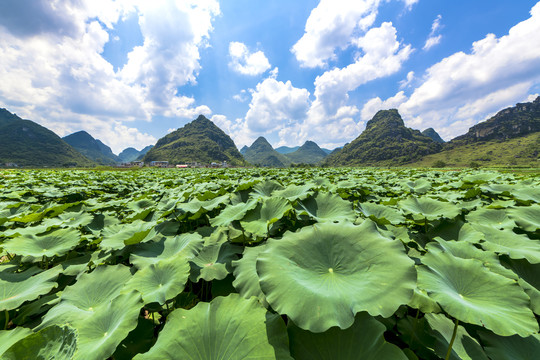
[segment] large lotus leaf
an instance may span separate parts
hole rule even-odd
[[[395,345],[386,342],[383,333],[386,331],[385,326],[366,313],[360,313],[356,317],[353,325],[344,331],[334,327],[323,333],[313,333],[302,329],[289,322],[287,330],[289,335],[291,354],[296,360],[332,360],[336,359],[343,360],[353,359],[378,360],[383,359],[402,360],[406,360],[407,356]]]
[[[0,330],[0,359],[2,354],[14,344],[27,336],[33,332],[30,329],[22,327],[17,327],[12,330]]]
[[[477,243],[484,239],[484,235],[480,232],[474,229],[470,224],[458,219],[454,221],[443,220],[435,226],[429,229],[428,236],[432,238],[441,238],[445,240],[454,240],[460,242],[464,242]]]
[[[140,269],[165,259],[174,258],[181,255],[187,258],[192,258],[203,248],[203,238],[197,233],[187,233],[170,238],[163,239],[157,242],[150,242],[139,245],[130,257],[130,262]]]
[[[513,192],[514,188],[514,186],[509,184],[490,184],[488,185],[484,184],[479,187],[481,188],[483,192],[494,195],[497,195],[511,197],[511,193]]]
[[[530,206],[524,207],[515,207],[507,210],[510,216],[520,227],[526,231],[534,232],[540,229],[540,204],[535,204]]]
[[[394,225],[400,224],[405,222],[405,218],[398,210],[391,207],[372,203],[365,202],[358,205],[360,210],[363,214],[376,222],[381,225],[393,224]]]
[[[198,303],[192,310],[176,309],[170,314],[164,327],[160,333],[157,342],[147,353],[138,355],[133,359],[199,359],[203,360],[220,359],[290,359],[286,329],[282,319],[278,315],[269,313],[258,302],[256,298],[244,299],[237,294],[232,294],[226,297],[217,297],[209,303]]]
[[[467,215],[466,218],[473,226],[476,224],[484,225],[488,225],[493,227],[497,229],[506,229],[511,230],[516,227],[516,223],[511,219],[509,217],[504,209],[489,209],[483,208],[472,212]]]
[[[270,198],[265,198],[262,203],[259,203],[256,208],[246,213],[246,215],[240,222],[245,231],[259,237],[267,237],[270,225],[278,221],[290,211],[293,209],[289,201],[283,198],[277,197],[272,197]]]
[[[211,211],[217,208],[226,203],[229,199],[229,195],[223,195],[206,201],[202,201],[194,199],[186,203],[177,203],[177,209],[180,213],[185,214],[195,214],[201,211],[206,212]]]
[[[278,313],[287,315],[301,328],[314,332],[323,332],[334,326],[344,329],[352,325],[356,313],[366,311],[373,315],[391,316],[400,305],[408,303],[412,296],[416,283],[416,275],[413,262],[404,252],[402,242],[391,240],[381,235],[372,221],[366,220],[362,225],[325,223],[310,227],[306,227],[295,233],[288,232],[279,240],[269,240],[266,250],[259,255],[257,266],[261,288],[269,303]]]
[[[253,192],[252,192],[251,196],[256,197],[271,197],[275,191],[283,190],[284,188],[281,184],[274,180],[266,180],[256,184],[253,188]]]
[[[468,182],[477,184],[481,184],[495,180],[496,178],[500,176],[501,175],[495,172],[477,172],[479,173],[470,174],[466,176],[462,179],[464,182]]]
[[[510,269],[519,277],[518,283],[525,291],[531,300],[531,309],[538,315],[540,315],[540,264],[531,264],[523,259],[510,259],[506,257],[502,257],[501,262],[502,264]]]
[[[84,319],[72,319],[70,325],[77,329],[79,334],[78,345],[78,349],[73,359],[76,360],[98,360],[107,358],[114,353],[115,349],[121,342],[132,330],[136,328],[140,311],[143,305],[140,294],[134,291],[128,293],[124,293],[115,298],[103,306],[100,311],[95,313],[91,316]]]
[[[417,309],[425,313],[437,313],[442,312],[437,302],[430,298],[425,291],[420,289],[416,288],[413,296],[407,305],[415,309]]]
[[[414,193],[423,194],[427,193],[431,188],[431,182],[425,179],[419,179],[411,181],[406,181],[402,183],[403,187],[407,190]]]
[[[452,219],[461,213],[461,209],[454,204],[448,202],[444,202],[425,197],[418,198],[414,197],[411,197],[399,202],[400,206],[405,212],[420,216],[429,220],[435,220],[441,218],[445,218]]]
[[[2,359],[9,360],[29,359],[42,360],[71,360],[77,348],[77,333],[75,329],[67,326],[52,326],[29,335],[13,345],[2,355]]]
[[[425,317],[418,318],[414,318],[410,316],[406,316],[406,317],[398,319],[397,324],[398,334],[399,338],[413,350],[416,357],[409,357],[409,359],[440,359],[435,355],[434,350],[440,343],[440,339],[436,338],[434,333],[430,328]],[[451,360],[458,360],[453,356]],[[405,352],[408,349],[404,349]]]
[[[131,279],[126,285],[126,289],[134,289],[141,293],[143,299],[146,304],[156,302],[162,305],[168,300],[173,298],[183,291],[190,272],[190,266],[186,257],[178,257],[160,261],[154,264],[151,264],[135,273]]]
[[[100,248],[108,250],[114,250],[123,249],[128,244],[134,244],[151,240],[151,238],[147,236],[156,224],[155,222],[146,222],[139,220],[137,220],[131,223],[119,224],[109,226],[103,229],[102,233],[103,239],[100,244]]]
[[[256,200],[252,199],[245,203],[241,202],[235,205],[230,205],[221,211],[219,215],[215,217],[210,219],[210,224],[213,226],[227,226],[232,222],[236,220],[241,220],[245,216],[247,212],[255,208],[258,204]]]
[[[234,288],[238,291],[241,296],[247,299],[253,296],[257,297],[262,304],[266,307],[268,306],[265,296],[260,288],[259,279],[256,269],[256,262],[259,254],[266,249],[266,244],[257,246],[244,248],[242,259],[232,262],[234,269],[234,275],[235,279],[233,283]]]
[[[488,359],[478,341],[469,334],[463,326],[459,325],[452,348],[452,359],[461,360],[488,360]],[[438,339],[438,343],[435,347],[435,352],[442,358],[444,358],[447,352],[448,347],[451,341],[455,324],[443,314],[426,314],[425,317],[430,327],[435,331],[434,335]]]
[[[281,190],[276,190],[273,194],[273,196],[277,196],[285,198],[290,201],[303,200],[312,195],[313,193],[311,185],[307,184],[303,185],[288,185],[285,189]]]
[[[227,242],[215,242],[204,247],[196,257],[191,260],[192,264],[190,279],[193,282],[197,282],[201,279],[208,281],[224,279],[228,274],[232,272],[232,261],[237,259],[237,254],[241,253],[241,249],[239,246],[233,245]]]
[[[16,237],[5,242],[2,245],[5,251],[19,255],[32,257],[36,261],[41,261],[44,255],[46,257],[62,256],[79,244],[80,240],[80,233],[74,229],[58,229],[35,235],[27,235]]]
[[[540,354],[540,334],[535,334],[525,338],[516,335],[503,337],[504,336],[499,336],[487,331],[478,331],[479,335],[485,349],[486,354],[490,357],[491,360],[531,360],[538,359],[538,355]]]
[[[513,259],[526,259],[531,263],[535,264],[540,263],[540,241],[530,239],[525,235],[521,235],[508,230],[500,230],[494,229],[490,226],[476,226],[476,229],[482,231],[485,236],[485,241],[480,244],[485,250],[494,252],[500,254],[507,255]]]
[[[58,285],[55,281],[63,269],[60,265],[46,271],[41,272],[38,268],[34,267],[20,273],[14,272],[14,267],[3,265],[0,268],[0,311],[16,309],[26,301],[34,300],[40,296],[46,294]]]
[[[343,199],[339,196],[331,193],[320,192],[313,196],[303,201],[299,202],[299,215],[306,215],[320,222],[354,221],[356,219],[356,215],[352,208],[352,203]]]
[[[422,257],[422,262],[425,266],[418,266],[418,287],[425,290],[431,298],[438,302],[444,311],[463,322],[483,326],[503,336],[509,336],[515,334],[527,336],[538,331],[538,324],[529,306],[529,298],[516,282],[503,276],[490,271],[478,260],[458,258],[446,252],[433,251],[426,254]]]
[[[532,186],[523,186],[521,187],[512,191],[512,195],[517,199],[527,202],[533,202],[540,203],[540,188]]]

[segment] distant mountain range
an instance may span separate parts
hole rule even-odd
[[[62,139],[86,157],[102,165],[113,165],[119,162],[119,158],[112,152],[111,148],[106,145],[99,140],[93,138],[90,134],[85,131],[80,131],[64,137]]]
[[[149,145],[139,151],[132,147],[129,147],[123,150],[118,156],[118,157],[120,161],[125,163],[134,161],[139,160],[141,160],[148,151],[153,148],[153,145]]]
[[[253,165],[259,166],[272,167],[285,167],[291,164],[291,160],[284,155],[276,151],[264,137],[260,137],[256,139],[250,147],[246,148],[243,155],[247,162]]]

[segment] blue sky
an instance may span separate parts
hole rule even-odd
[[[50,128],[61,136],[83,129],[109,145],[117,154],[128,145],[140,149],[202,114],[211,119],[234,139],[238,147],[249,145],[259,136],[264,136],[275,146],[285,145],[294,146],[311,139],[328,148],[340,146],[358,136],[369,119],[380,109],[397,108],[408,126],[421,130],[432,126],[447,140],[466,132],[468,128],[506,107],[536,98],[540,88],[540,3],[524,0],[471,1],[417,0],[228,0],[116,0],[2,0],[0,9],[0,106]]]

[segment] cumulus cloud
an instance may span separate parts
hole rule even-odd
[[[197,105],[192,97],[182,95],[177,88],[187,84],[195,84],[199,69],[199,49],[207,46],[207,40],[212,30],[212,19],[220,13],[217,0],[188,0],[184,1],[156,0],[150,4],[143,0],[67,0],[63,1],[21,0],[0,3],[0,52],[2,56],[0,63],[0,103],[11,109],[23,109],[31,119],[40,120],[42,124],[60,124],[59,119],[63,119],[62,127],[76,131],[81,129],[90,130],[87,123],[96,121],[107,131],[119,131],[118,136],[124,136],[127,142],[136,140],[132,129],[122,122],[144,119],[150,120],[155,116],[171,116],[192,118],[200,113],[210,114],[211,110],[205,105]],[[133,13],[137,15],[144,42],[129,53],[127,63],[118,71],[102,56],[105,44],[111,40],[108,33],[122,17]],[[111,136],[111,147],[121,140]],[[30,98],[33,106],[24,106]],[[71,114],[64,119],[58,114]],[[106,143],[106,134],[99,137]],[[151,138],[143,133],[145,139]]]
[[[229,55],[231,59],[229,66],[236,72],[245,75],[253,76],[262,74],[271,67],[270,63],[265,55],[262,51],[252,52],[249,51],[246,45],[240,42],[230,42],[229,47]]]
[[[442,16],[439,14],[432,24],[432,26],[430,34],[424,45],[423,50],[427,50],[426,51],[439,44],[442,38],[442,35],[436,33],[439,31],[442,26],[441,24]]]
[[[380,110],[386,110],[394,108],[398,108],[401,104],[408,100],[403,91],[399,91],[396,95],[385,100],[384,101],[378,97],[369,100],[363,107],[361,113],[361,119],[365,121],[369,120]]]
[[[406,88],[412,85],[412,84],[415,79],[415,75],[414,71],[409,71],[407,74],[406,79],[403,80],[399,82],[400,88],[401,89]]]

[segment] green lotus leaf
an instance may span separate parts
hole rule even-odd
[[[18,273],[14,272],[15,268],[8,265],[0,265],[0,311],[16,309],[26,301],[35,300],[41,295],[46,294],[58,285],[55,281],[63,269],[60,265],[46,271],[40,272],[41,270],[35,267],[29,269],[23,272]]]
[[[540,203],[540,188],[533,186],[523,186],[518,189],[514,189],[511,194],[517,199],[522,200],[520,201],[531,202]]]
[[[134,359],[138,360],[165,359],[199,359],[203,360],[222,359],[290,359],[286,329],[283,320],[278,315],[269,313],[258,302],[256,298],[244,299],[237,294],[232,294],[226,297],[217,297],[209,303],[198,303],[192,310],[178,309],[171,312],[164,327],[161,331],[155,345],[146,353],[137,355]]]
[[[228,274],[232,272],[232,261],[237,259],[237,255],[242,251],[240,247],[226,242],[215,242],[205,246],[196,257],[191,260],[192,265],[191,269],[190,280],[195,283],[202,279],[206,281],[221,280],[225,278]]]
[[[458,325],[456,336],[452,348],[452,352],[451,359],[462,360],[488,360],[487,357],[478,341],[469,334],[464,327]],[[444,358],[447,352],[448,347],[451,341],[455,325],[453,321],[449,319],[443,314],[426,314],[425,317],[430,327],[436,332],[434,335],[438,339],[438,343],[435,347],[435,352],[442,358]]]
[[[156,302],[162,305],[168,300],[172,299],[184,290],[190,271],[190,266],[186,257],[178,256],[178,257],[160,261],[154,264],[151,264],[135,273],[131,280],[126,284],[126,288],[136,290],[142,294],[142,298],[146,304]]]
[[[486,240],[480,244],[487,251],[491,251],[500,254],[507,255],[513,259],[526,259],[531,263],[535,264],[540,263],[540,241],[530,239],[525,235],[521,235],[508,230],[500,230],[494,229],[490,226],[476,226],[475,228],[483,232]]]
[[[438,224],[428,230],[428,236],[432,238],[440,238],[448,241],[453,240],[460,242],[478,243],[484,239],[484,235],[480,232],[474,229],[470,224],[463,221],[459,219],[450,221],[448,220],[443,220]]]
[[[529,298],[516,282],[503,276],[490,271],[478,260],[458,258],[446,252],[438,251],[432,251],[424,255],[421,260],[424,266],[418,266],[418,287],[426,291],[431,298],[438,302],[442,309],[451,316],[461,321],[485,327],[500,335],[507,336],[515,334],[526,336],[538,332],[538,324],[532,312],[529,308]]]
[[[437,339],[429,326],[425,317],[418,318],[414,318],[410,316],[405,317],[397,320],[398,337],[411,348],[404,349],[404,353],[408,349],[415,352],[416,359],[438,359],[434,349],[439,346],[445,346],[440,344],[440,339]],[[459,360],[454,357],[449,358],[453,360]]]
[[[397,225],[405,222],[405,217],[397,210],[388,206],[381,205],[372,203],[362,203],[358,205],[361,212],[367,217],[371,219],[381,225],[385,225],[390,224]]]
[[[506,209],[515,205],[516,204],[514,200],[506,200],[496,199],[498,200],[493,200],[490,204],[485,207],[488,209]]]
[[[132,359],[135,355],[149,351],[155,341],[154,334],[154,322],[150,319],[146,319],[140,316],[138,319],[138,323],[136,328],[130,332],[128,336],[121,342],[112,356],[112,359]],[[157,313],[153,316],[159,315]]]
[[[248,212],[244,218],[239,222],[244,229],[244,230],[258,237],[267,237],[270,225],[278,221],[290,211],[293,209],[289,201],[283,198],[275,197],[270,198],[265,198],[262,203],[259,203],[256,208]]]
[[[540,334],[535,334],[525,338],[524,338],[517,335],[502,337],[487,331],[478,331],[479,335],[485,349],[486,354],[490,357],[491,360],[530,360],[537,359],[540,352]]]
[[[128,244],[135,244],[151,240],[151,238],[147,236],[156,224],[155,222],[146,222],[139,220],[137,220],[131,223],[113,225],[105,228],[101,232],[103,239],[100,244],[100,248],[108,250],[114,250],[123,249]]]
[[[298,207],[299,215],[306,215],[314,219],[318,222],[327,222],[348,221],[353,222],[356,218],[356,213],[353,211],[351,202],[344,200],[339,196],[334,194],[319,192],[314,196],[300,202]]]
[[[177,203],[177,210],[181,213],[191,214],[195,214],[202,210],[205,212],[211,211],[215,209],[228,202],[229,198],[229,195],[223,195],[206,201],[202,201],[195,199],[190,201],[186,203]]]
[[[32,334],[32,331],[30,329],[22,327],[17,327],[12,330],[0,330],[0,359],[3,353],[14,344],[18,342],[19,340],[23,339],[30,334]]]
[[[314,193],[311,189],[312,189],[311,185],[307,184],[303,185],[288,185],[285,189],[281,190],[277,190],[271,195],[285,198],[290,201],[303,200],[310,196]]]
[[[30,334],[13,345],[2,355],[2,359],[11,360],[27,359],[46,360],[71,360],[77,348],[77,333],[75,329],[67,326],[53,326],[40,330],[39,332]]]
[[[530,206],[524,207],[516,207],[508,209],[508,213],[511,218],[523,229],[530,232],[534,232],[540,229],[540,204],[535,204]]]
[[[419,179],[411,181],[406,181],[402,183],[403,187],[409,191],[414,193],[423,194],[427,193],[431,188],[431,182],[425,179]]]
[[[506,229],[511,230],[516,227],[516,223],[507,215],[506,210],[502,209],[487,209],[483,208],[472,212],[467,215],[466,218],[471,224],[489,225],[497,229]]]
[[[5,251],[19,255],[32,257],[34,262],[42,260],[43,256],[47,257],[62,256],[79,244],[80,240],[80,233],[74,229],[58,229],[35,235],[27,235],[16,237],[5,242],[2,245]]]
[[[344,329],[352,325],[356,312],[367,311],[373,316],[390,317],[400,305],[408,303],[412,297],[416,282],[414,263],[405,253],[401,242],[392,240],[381,235],[372,221],[366,220],[362,225],[325,223],[310,227],[306,227],[295,233],[288,232],[279,240],[269,240],[265,251],[260,254],[257,263],[257,272],[259,276],[261,288],[269,304],[280,314],[285,314],[303,329],[315,332],[323,332],[334,326]]]
[[[203,248],[203,238],[197,233],[187,233],[170,238],[163,239],[157,242],[151,242],[140,244],[130,257],[130,262],[139,269],[141,269],[150,265],[166,259],[175,258],[178,256],[183,256],[188,259],[193,257]]]
[[[519,276],[518,283],[525,291],[531,300],[531,308],[536,315],[540,315],[540,264],[531,264],[527,261],[523,259],[510,259],[506,257],[501,257],[501,263],[505,266],[512,270],[511,271]]]
[[[489,194],[506,196],[510,197],[512,192],[514,191],[514,186],[509,184],[497,184],[493,183],[495,184],[490,184],[488,185],[484,184],[480,186],[481,190]]]
[[[281,184],[276,181],[272,180],[266,180],[256,184],[253,188],[253,192],[250,194],[254,197],[269,197],[273,196],[274,191],[282,190],[285,189]]]
[[[257,297],[263,306],[267,307],[268,304],[259,284],[259,278],[256,269],[256,262],[259,254],[266,249],[266,244],[253,247],[245,247],[243,254],[242,259],[232,262],[234,269],[234,275],[235,279],[233,283],[234,288],[238,291],[241,296],[247,299],[251,298],[253,296]]]
[[[353,359],[377,360],[382,359],[407,360],[407,356],[395,345],[386,342],[383,335],[385,331],[385,326],[366,313],[358,313],[352,326],[344,330],[334,327],[323,333],[313,333],[302,329],[289,322],[287,329],[289,336],[291,354],[295,360],[329,360],[338,359],[342,360]]]
[[[232,222],[236,220],[241,220],[245,216],[247,212],[253,209],[257,206],[257,201],[252,199],[245,203],[243,202],[239,203],[235,205],[230,205],[221,211],[219,215],[215,217],[210,219],[210,224],[213,226],[227,226]]]
[[[425,313],[437,313],[441,312],[441,309],[437,303],[437,302],[432,299],[428,296],[426,291],[416,288],[412,298],[407,305],[415,309],[417,309]]]
[[[119,219],[108,214],[95,214],[93,220],[89,224],[84,227],[84,229],[96,235],[97,235],[105,228],[111,227],[111,226],[119,224]]]
[[[444,202],[425,197],[418,198],[414,197],[411,197],[399,202],[400,207],[406,212],[414,215],[418,215],[431,221],[441,218],[453,219],[454,218],[461,213],[461,209],[454,204],[448,202]]]
[[[493,172],[477,172],[479,173],[471,174],[466,176],[462,179],[464,182],[468,182],[476,184],[480,184],[487,183],[491,182],[500,176],[500,174]]]

